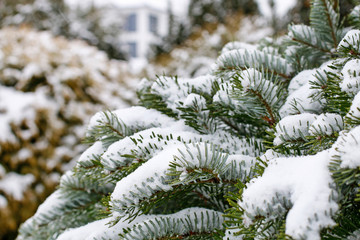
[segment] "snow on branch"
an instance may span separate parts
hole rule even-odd
[[[344,129],[344,125],[342,117],[340,115],[332,113],[326,113],[320,115],[316,117],[316,119],[311,125],[309,129],[310,135],[318,136],[329,135],[329,136],[335,133],[337,133]]]
[[[289,31],[288,35],[291,39],[292,40],[306,47],[312,48],[322,52],[325,53],[331,53],[331,50],[333,46],[330,43],[323,41],[323,39],[317,34],[315,29],[309,26],[303,25],[290,25],[289,27]]]
[[[341,90],[346,92],[351,95],[356,95],[360,90],[360,60],[358,59],[355,59],[348,61],[344,66],[341,72],[343,77],[343,78],[340,84]]]
[[[341,161],[341,163],[340,167],[343,168],[358,168],[360,165],[359,151],[360,143],[360,127],[358,126],[347,132],[345,131],[340,135],[338,139],[332,147],[332,149],[331,153],[333,156],[337,156],[337,159]]]
[[[338,52],[342,52],[349,56],[358,56],[360,53],[360,30],[352,30],[348,31],[339,44],[337,48]]]
[[[306,136],[310,136],[309,129],[311,125],[316,119],[316,114],[304,113],[303,114],[288,116],[282,119],[276,126],[276,130],[274,142],[274,145],[279,145],[288,141],[293,141],[301,139],[306,140]]]
[[[341,38],[341,31],[339,31],[340,19],[339,4],[334,4],[334,1],[318,0],[313,0],[311,9],[310,14],[310,25],[319,33],[320,33],[324,40],[332,44],[333,47],[336,48],[338,43]]]
[[[351,105],[349,112],[346,115],[346,122],[348,122],[352,124],[359,124],[360,122],[360,93],[358,93],[354,98]]]
[[[203,234],[207,235],[209,232],[213,232],[216,229],[222,229],[224,220],[222,213],[207,209],[199,208],[188,208],[174,214],[155,216],[147,220],[134,225],[128,232],[122,235],[125,240],[145,240],[150,238],[155,239],[166,237],[171,237],[176,236],[178,239],[181,236],[194,236]]]
[[[240,70],[248,68],[264,69],[269,72],[273,72],[273,73],[285,78],[289,78],[293,72],[292,66],[286,62],[286,60],[278,56],[268,54],[264,52],[258,50],[248,49],[236,49],[225,52],[219,56],[216,62],[216,66],[213,72],[222,72],[222,74],[227,71],[230,71],[235,69]]]
[[[286,218],[286,233],[296,239],[300,239],[304,238],[318,240],[320,239],[320,230],[325,227],[334,226],[335,222],[332,218],[338,209],[337,200],[337,194],[333,186],[334,185],[328,167],[330,157],[328,150],[313,156],[282,158],[277,158],[270,161],[269,165],[262,176],[251,181],[245,190],[242,199],[239,203],[240,207],[245,210],[244,223],[248,226],[261,216],[265,218],[267,222],[283,216],[287,213]]]

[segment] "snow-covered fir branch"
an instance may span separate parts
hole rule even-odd
[[[206,76],[194,78],[160,77],[155,81],[144,81],[139,93],[141,106],[94,115],[88,130],[93,144],[79,159],[75,168],[63,176],[59,188],[20,229],[18,239],[253,239],[356,239],[360,230],[360,202],[359,121],[360,117],[358,76],[359,72],[358,53],[360,37],[357,30],[346,28],[340,23],[338,2],[334,0],[313,0],[309,26],[291,26],[282,46],[266,47],[236,43],[226,46]],[[353,17],[360,12],[355,9],[352,13]]]

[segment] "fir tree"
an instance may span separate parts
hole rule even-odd
[[[75,168],[63,176],[58,190],[44,202],[35,215],[21,227],[18,239],[246,239],[356,239],[360,232],[359,193],[360,95],[360,31],[342,27],[337,1],[314,0],[311,7],[310,26],[292,25],[286,38],[280,44],[266,40],[255,46],[235,42],[226,45],[209,74],[193,79],[183,79],[175,77],[160,77],[154,82],[144,82],[139,93],[141,106],[109,112],[101,112],[94,116],[88,127],[87,141],[92,144],[80,157]],[[359,14],[358,7],[351,14],[354,24],[358,23]]]

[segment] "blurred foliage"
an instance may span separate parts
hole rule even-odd
[[[254,0],[217,0],[213,1],[201,0],[191,0],[188,8],[187,19],[182,19],[176,18],[171,10],[171,5],[169,6],[168,11],[170,21],[169,26],[168,35],[164,37],[162,42],[151,47],[155,56],[168,53],[177,46],[181,45],[195,34],[196,35],[204,29],[208,29],[210,25],[214,29],[216,24],[229,24],[229,17],[236,16],[240,13],[246,15],[250,15],[258,13],[256,4]]]
[[[253,0],[217,0],[213,1],[199,0],[191,0],[188,11],[188,15],[191,26],[202,26],[206,23],[212,22],[221,23],[225,23],[226,17],[241,10],[245,15],[253,14],[257,13],[257,3]]]
[[[96,47],[106,52],[110,58],[121,59],[126,59],[121,47],[118,38],[121,33],[121,27],[122,23],[114,11],[114,9],[108,8],[98,8],[93,5],[71,8],[64,3],[64,0],[12,0],[10,1],[0,1],[0,27],[11,26],[20,26],[25,25],[30,26],[38,30],[46,30],[57,36],[61,35],[69,39],[81,39]]]
[[[39,204],[53,191],[59,180],[59,176],[72,166],[71,160],[77,157],[84,148],[80,143],[87,123],[92,115],[98,111],[122,107],[131,105],[135,95],[135,91],[131,86],[124,82],[124,78],[132,79],[126,72],[126,66],[115,60],[109,60],[105,54],[94,47],[88,46],[84,41],[69,41],[62,37],[54,37],[48,32],[39,32],[24,27],[20,28],[4,28],[0,30],[0,172],[0,240],[15,239],[18,226],[35,212]]]

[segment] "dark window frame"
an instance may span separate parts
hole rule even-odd
[[[154,14],[149,14],[149,32],[153,33],[154,34],[158,34],[159,20],[158,16]]]
[[[132,13],[130,14],[126,17],[125,26],[125,30],[129,32],[136,32],[137,30],[137,15],[136,13]]]
[[[128,47],[128,56],[131,58],[137,58],[138,56],[138,46],[137,42],[129,42],[127,43]]]

